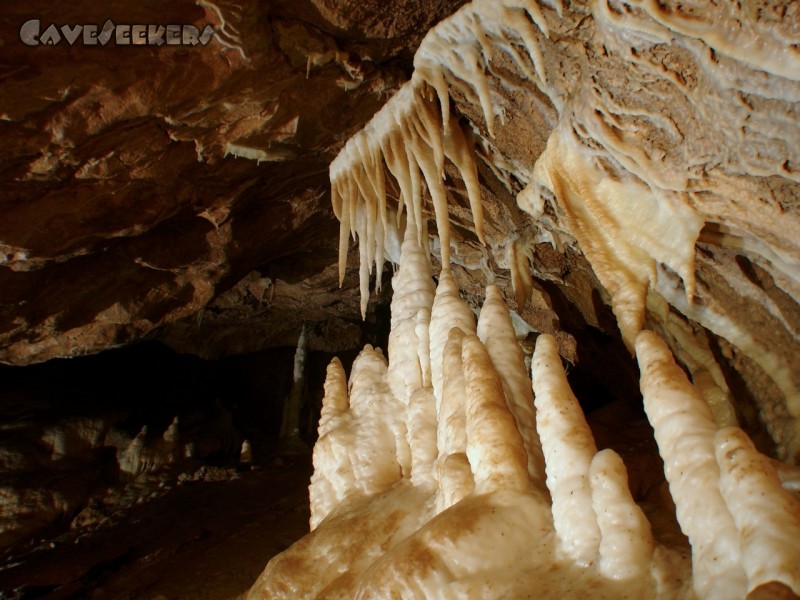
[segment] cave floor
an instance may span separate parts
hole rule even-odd
[[[0,598],[17,600],[37,598],[52,600],[72,598],[169,600],[174,599],[221,600],[232,599],[247,591],[270,559],[308,532],[309,509],[307,488],[311,471],[310,458],[299,458],[242,472],[229,469],[203,467],[181,484],[162,491],[158,497],[133,505],[94,527],[71,529],[28,546],[14,548],[0,566]]]

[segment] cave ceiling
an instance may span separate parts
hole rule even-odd
[[[0,22],[3,83],[0,89],[2,187],[0,200],[0,363],[28,364],[56,357],[81,355],[128,343],[191,315],[192,325],[163,332],[177,347],[201,354],[220,354],[295,343],[303,319],[319,325],[311,346],[336,350],[360,343],[358,304],[349,280],[340,293],[335,276],[324,271],[335,263],[336,227],[329,201],[328,164],[347,138],[360,128],[410,74],[413,52],[426,31],[464,2],[448,0],[420,3],[318,2],[196,2],[28,3],[9,6]],[[216,35],[207,46],[87,46],[81,42],[31,47],[20,42],[20,25],[36,17],[42,26],[119,23],[212,25]],[[198,313],[245,278],[239,286],[213,309]],[[341,332],[339,345],[323,339],[332,331]],[[197,323],[207,324],[202,336],[196,335]],[[234,323],[250,322],[245,331]]]

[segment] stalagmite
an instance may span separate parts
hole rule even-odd
[[[418,344],[421,338],[437,346],[431,329],[446,324],[425,321],[426,335],[417,316],[434,302],[425,259],[413,234],[407,236],[397,278],[409,284],[396,290],[393,319],[394,358],[408,364],[387,366],[381,352],[367,345],[353,365],[348,391],[340,362],[329,365],[311,487],[312,533],[270,563],[248,598],[344,597],[363,598],[379,596],[508,598],[532,593],[541,598],[695,598],[731,598],[774,589],[774,585],[795,586],[793,532],[798,526],[796,502],[787,495],[771,467],[736,430],[717,433],[708,407],[674,362],[665,344],[652,332],[643,332],[637,340],[645,407],[653,425],[682,527],[691,542],[692,572],[684,556],[690,551],[656,544],[650,524],[628,489],[626,468],[611,449],[598,452],[579,405],[568,384],[553,336],[539,335],[532,365],[538,435],[541,439],[550,496],[528,473],[523,421],[517,418],[504,386],[503,369],[516,362],[513,338],[499,291],[489,288],[481,317],[487,345],[498,344],[494,357],[478,336],[452,325],[437,361],[441,361],[441,399],[437,408],[432,386],[425,385]],[[766,526],[753,521],[759,499],[745,492],[755,485],[773,494],[765,501],[781,508]],[[454,289],[443,284],[439,301],[461,306]],[[781,560],[763,561],[769,547]],[[390,373],[394,373],[396,388],[405,400],[392,393]],[[465,312],[463,327],[473,328]]]
[[[536,426],[531,381],[526,371],[523,353],[517,341],[515,332],[509,312],[502,298],[502,293],[496,285],[489,285],[486,290],[486,298],[481,311],[477,329],[478,335],[486,347],[495,369],[499,373],[508,407],[515,419],[518,430],[523,438],[527,459],[527,470],[532,482],[541,484],[544,480],[544,460]]]
[[[800,455],[800,391],[794,381],[794,376],[784,358],[770,348],[760,344],[746,328],[732,320],[729,316],[709,306],[690,305],[680,293],[672,286],[669,274],[659,270],[659,282],[656,290],[669,301],[671,305],[684,315],[721,337],[730,341],[744,354],[757,363],[783,393],[786,408],[791,418],[775,421],[767,419],[765,423],[778,447],[779,457],[791,460]]]
[[[416,485],[425,486],[433,484],[435,463],[438,455],[436,442],[437,436],[436,411],[432,387],[423,387],[413,393],[408,405],[408,442],[411,453],[411,464],[412,482]]]
[[[124,451],[119,452],[118,463],[122,472],[134,476],[140,474],[148,469],[147,451],[147,441],[148,429],[146,424],[133,439]]]
[[[439,453],[436,468],[439,490],[437,497],[437,513],[456,503],[474,490],[474,477],[466,454],[467,448],[465,390],[462,355],[463,339],[466,333],[455,326],[450,330],[448,338],[441,357],[443,374],[442,397],[438,410],[437,444]]]
[[[343,279],[350,236],[359,241],[361,312],[366,312],[371,273],[379,286],[384,256],[401,264],[394,277],[387,367],[381,352],[368,345],[353,365],[348,391],[340,362],[329,366],[310,491],[313,532],[270,562],[248,598],[595,598],[732,599],[798,590],[799,509],[770,464],[739,429],[718,429],[737,421],[726,376],[709,336],[699,336],[674,310],[730,341],[752,359],[785,395],[790,418],[768,425],[781,453],[796,454],[797,394],[791,370],[749,332],[706,304],[701,270],[694,270],[706,227],[722,197],[736,199],[740,163],[711,154],[686,123],[659,112],[664,85],[683,89],[681,109],[708,123],[730,89],[742,91],[741,103],[800,100],[793,71],[799,60],[789,34],[731,3],[713,13],[700,5],[678,10],[656,2],[600,2],[576,5],[530,0],[474,0],[427,34],[415,57],[415,74],[347,144],[330,166],[333,211],[340,221],[339,270]],[[507,262],[520,312],[530,296],[533,252],[529,232],[502,241],[486,235],[474,141],[479,137],[479,156],[537,222],[531,223],[558,252],[583,254],[608,295],[623,341],[639,362],[644,409],[653,428],[671,496],[643,509],[633,499],[624,462],[612,449],[599,450],[564,370],[555,337],[541,333],[537,339],[530,379],[501,290],[489,285],[478,323],[461,297],[450,264],[451,245],[469,235],[488,245],[480,265]],[[504,135],[506,109],[528,85],[533,92],[524,98],[549,104],[547,148],[529,159],[499,156],[492,144]],[[772,129],[769,140],[754,136],[744,121],[722,123],[724,140],[749,140],[748,161],[763,175],[797,180],[793,136]],[[739,245],[743,252],[756,248],[791,280],[793,247],[785,240],[767,242],[771,212],[762,209],[757,216],[760,238]],[[630,68],[632,78],[603,82],[591,52]],[[474,225],[465,225],[465,206],[443,182],[454,166],[463,180]],[[432,278],[430,216],[435,220],[441,269],[435,291]],[[673,502],[684,541],[655,515]],[[686,56],[687,71],[665,60],[661,51],[673,45]],[[664,335],[692,375],[693,386],[662,339],[646,325]],[[751,56],[738,47],[752,33],[758,41]],[[741,224],[749,218],[736,206],[730,214]],[[562,54],[575,51],[581,60],[562,61]],[[451,239],[450,217],[460,219]],[[387,189],[400,197],[387,204]],[[683,151],[692,142],[696,157]]]
[[[328,366],[318,430],[319,438],[313,449],[313,460],[315,471],[311,479],[309,488],[310,506],[310,525],[312,530],[334,508],[337,498],[337,493],[333,483],[329,478],[335,477],[335,472],[339,467],[338,463],[331,469],[331,462],[334,458],[333,454],[326,441],[327,434],[342,423],[349,408],[346,376],[339,358],[334,358]]]
[[[253,458],[252,447],[249,440],[244,440],[241,447],[239,457],[239,462],[240,466],[248,468],[253,464]]]
[[[522,438],[514,420],[508,410],[502,387],[502,381],[493,367],[488,353],[478,338],[472,334],[463,339],[462,357],[467,398],[466,411],[467,454],[475,477],[475,487],[477,494],[506,489],[525,491],[532,485],[527,474],[527,460]]]
[[[320,422],[320,437],[315,446],[313,457],[315,470],[310,487],[312,530],[328,515],[334,507],[353,495],[370,495],[387,489],[402,477],[403,470],[401,461],[407,453],[403,417],[399,403],[392,397],[388,389],[386,363],[381,353],[367,345],[354,363],[351,378],[349,400],[343,389],[343,372],[338,361],[329,364],[325,398],[323,402],[323,417]],[[375,447],[376,438],[384,442]]]
[[[637,337],[636,350],[641,372],[641,386],[646,414],[655,431],[655,437],[665,464],[665,473],[677,510],[677,519],[692,544],[694,588],[702,599],[745,597],[746,583],[742,568],[738,531],[716,484],[721,474],[714,455],[714,436],[717,430],[709,408],[676,364],[664,342],[652,332],[644,331]]]
[[[649,310],[659,315],[669,336],[673,337],[682,352],[682,359],[686,364],[691,374],[693,383],[708,404],[716,423],[721,427],[730,426],[738,424],[729,387],[720,367],[711,350],[708,337],[703,330],[696,331],[685,321],[671,311],[669,305],[658,293],[651,291],[647,297],[647,306]]]
[[[393,394],[407,405],[413,393],[420,388],[430,384],[430,350],[428,325],[435,291],[430,272],[430,267],[424,252],[417,243],[411,228],[407,228],[402,248],[403,261],[393,280],[393,287],[396,291],[392,300],[391,332],[389,337],[388,352],[390,365],[389,374],[389,381]]]
[[[748,594],[774,583],[784,585],[800,596],[800,503],[783,489],[774,468],[766,457],[759,453],[745,433],[737,427],[728,427],[717,432],[715,436],[716,459],[721,470],[720,490],[739,532],[743,566],[747,576]]]
[[[165,462],[170,464],[176,461],[180,455],[179,450],[180,442],[179,417],[175,416],[171,423],[162,435],[162,437],[159,450]]]
[[[303,402],[303,394],[305,386],[305,368],[308,350],[307,345],[307,328],[304,324],[298,337],[293,366],[293,383],[289,395],[284,402],[280,436],[285,449],[291,451],[293,446],[298,446],[302,445],[299,432],[299,420]]]
[[[318,427],[318,433],[320,437],[326,434],[329,430],[333,428],[336,418],[343,414],[349,407],[349,402],[347,394],[347,384],[346,375],[340,360],[335,356],[331,361],[327,368],[327,374],[324,386],[325,393],[322,402],[321,415]]]
[[[606,449],[599,452],[593,457],[589,472],[593,507],[596,514],[601,535],[599,550],[601,572],[609,578],[620,580],[636,580],[646,576],[649,571],[655,545],[650,525],[643,511],[633,500],[629,491],[627,473],[620,457],[614,451]]]
[[[395,444],[385,442],[377,450],[373,441],[377,438],[387,440],[396,440],[392,421],[402,419],[402,408],[392,397],[387,384],[387,367],[385,359],[380,351],[366,346],[353,365],[350,380],[350,411],[358,423],[353,444],[347,444],[352,451],[351,460],[354,484],[368,494],[387,488],[401,476],[401,466],[398,462]]]
[[[515,297],[518,311],[523,311],[527,302],[531,295],[533,290],[533,283],[530,270],[529,258],[527,252],[521,248],[519,242],[515,240],[507,245],[507,259],[511,273],[512,287],[515,293]]]
[[[460,296],[457,285],[449,269],[442,269],[432,308],[430,327],[430,354],[432,383],[438,409],[442,401],[443,374],[442,355],[452,329],[457,328],[466,334],[476,332],[475,316]]]
[[[439,482],[440,493],[437,498],[437,508],[442,509],[459,500],[473,489],[474,482],[466,455],[464,384],[461,356],[461,341],[465,334],[474,334],[476,329],[474,314],[460,297],[457,286],[449,269],[442,269],[433,304],[430,325],[430,345],[431,377],[435,402],[437,425],[437,444],[436,477]]]
[[[547,467],[547,485],[553,499],[553,511],[554,525],[566,555],[585,566],[590,565],[596,558],[600,541],[600,532],[593,507],[589,476],[590,465],[597,449],[578,402],[568,384],[554,338],[548,335],[540,335],[537,341],[532,363],[532,375],[536,409],[536,422]]]

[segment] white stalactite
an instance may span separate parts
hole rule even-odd
[[[447,194],[443,182],[445,157],[455,165],[464,180],[478,239],[484,243],[482,203],[472,145],[458,123],[447,113],[443,116],[439,107],[429,99],[425,83],[420,80],[413,85],[404,86],[373,118],[363,131],[352,138],[330,166],[333,211],[340,220],[339,268],[341,285],[346,267],[348,246],[346,233],[354,234],[358,240],[361,265],[359,274],[363,317],[366,311],[369,294],[369,276],[374,265],[376,272],[376,287],[380,288],[380,275],[386,250],[389,209],[386,205],[386,188],[384,164],[400,186],[401,193],[395,213],[399,215],[405,210],[409,216],[408,222],[415,232],[418,244],[425,248],[423,206],[423,178],[430,195],[440,241],[442,265],[450,263],[450,229]]]

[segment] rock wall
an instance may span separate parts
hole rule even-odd
[[[364,123],[407,76],[413,51],[426,30],[462,3],[431,1],[404,11],[385,3],[275,2],[179,2],[168,5],[152,2],[96,5],[88,1],[58,7],[42,1],[9,7],[0,27],[4,83],[0,96],[0,126],[5,141],[0,162],[4,183],[0,201],[0,363],[24,364],[94,352],[133,341],[161,326],[196,313],[252,271],[264,277],[275,260],[301,256],[307,266],[296,269],[295,278],[304,279],[321,273],[320,255],[334,263],[330,241],[335,228],[327,197],[327,164],[346,138]],[[113,23],[212,25],[216,33],[207,46],[134,46],[67,44],[28,46],[19,38],[22,24],[38,18],[42,27]],[[344,307],[345,320],[323,319],[333,330],[359,318]]]

